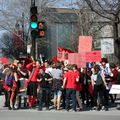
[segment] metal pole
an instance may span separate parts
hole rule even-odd
[[[22,47],[23,51],[23,52],[27,52],[27,48],[26,50],[27,46],[26,40],[25,42],[24,40],[24,11],[22,14],[22,33],[23,45],[23,49]],[[24,48],[25,46],[25,50]]]
[[[35,0],[31,0],[31,6],[35,6]]]
[[[32,40],[32,55],[35,60],[36,57],[36,38],[31,36]],[[35,0],[31,0],[31,6],[35,6]]]
[[[36,41],[35,37],[32,37],[32,55],[35,60],[36,57]]]

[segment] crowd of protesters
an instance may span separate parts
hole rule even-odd
[[[108,94],[112,84],[120,84],[120,65],[110,64],[109,65],[107,59],[103,58],[101,62],[98,64],[94,63],[91,67],[82,68],[78,68],[76,64],[70,65],[71,64],[66,65],[65,66],[63,62],[56,62],[45,60],[42,64],[39,60],[33,61],[29,59],[26,64],[25,61],[20,61],[16,60],[11,64],[7,64],[2,66],[1,69],[5,77],[4,78],[4,91],[5,99],[4,106],[11,110],[21,109],[21,107],[24,107],[24,109],[37,109],[38,111],[42,111],[44,107],[48,110],[52,109],[57,110],[66,109],[64,110],[68,111],[72,110],[74,112],[78,111],[82,111],[88,108],[92,110],[109,110],[110,105],[115,103],[116,97],[117,95]],[[21,105],[23,104],[24,106]]]

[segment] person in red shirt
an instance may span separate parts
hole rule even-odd
[[[79,94],[82,89],[82,87],[80,81],[78,81],[76,85],[76,99],[79,106],[79,110],[80,112],[83,108],[82,103],[80,98],[80,94]],[[80,72],[79,72],[76,64],[74,64],[73,67],[74,75],[75,79],[81,80],[80,79]]]
[[[69,106],[70,96],[72,96],[72,108],[75,113],[76,109],[76,85],[79,80],[77,79],[79,78],[75,78],[75,74],[73,70],[73,66],[72,65],[68,65],[68,72],[66,72],[65,76],[64,74],[63,86],[61,87],[66,88],[66,111],[69,111]]]
[[[27,95],[29,96],[28,100],[29,108],[35,107],[36,100],[37,96],[37,89],[38,85],[37,78],[39,73],[39,69],[41,69],[40,62],[38,61],[34,62],[33,62],[27,65],[26,67],[29,71],[30,73],[28,80],[29,82],[27,88]]]

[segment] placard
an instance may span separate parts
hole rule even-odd
[[[114,42],[113,38],[104,38],[106,39],[102,39],[101,42],[101,48],[102,54],[113,54],[114,52]]]
[[[69,64],[76,64],[79,68],[83,67],[82,68],[86,67],[85,53],[80,53],[82,54],[78,53],[70,53],[69,52],[68,57]]]
[[[120,85],[112,85],[111,89],[110,90],[109,94],[120,94]]]
[[[59,46],[57,53],[57,58],[59,61],[63,61],[68,60],[68,55],[69,53],[73,53],[74,52],[70,50],[65,48],[60,48]]]
[[[101,60],[101,51],[93,51],[89,52],[86,52],[86,62],[100,62]]]
[[[82,53],[89,52],[92,50],[92,36],[79,36],[79,40],[78,53]]]

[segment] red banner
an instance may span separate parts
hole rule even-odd
[[[59,47],[58,49],[57,58],[59,61],[63,61],[68,60],[68,53],[72,53],[74,52],[70,50],[65,48],[61,48]]]
[[[82,68],[86,67],[85,54],[86,53],[79,54],[81,53],[70,53],[69,52],[68,57],[69,64],[76,64],[79,68],[83,67]]]
[[[89,52],[86,52],[86,62],[100,62],[101,60],[101,51],[93,51]]]
[[[79,36],[79,40],[78,53],[82,53],[89,52],[92,50],[92,36]]]

